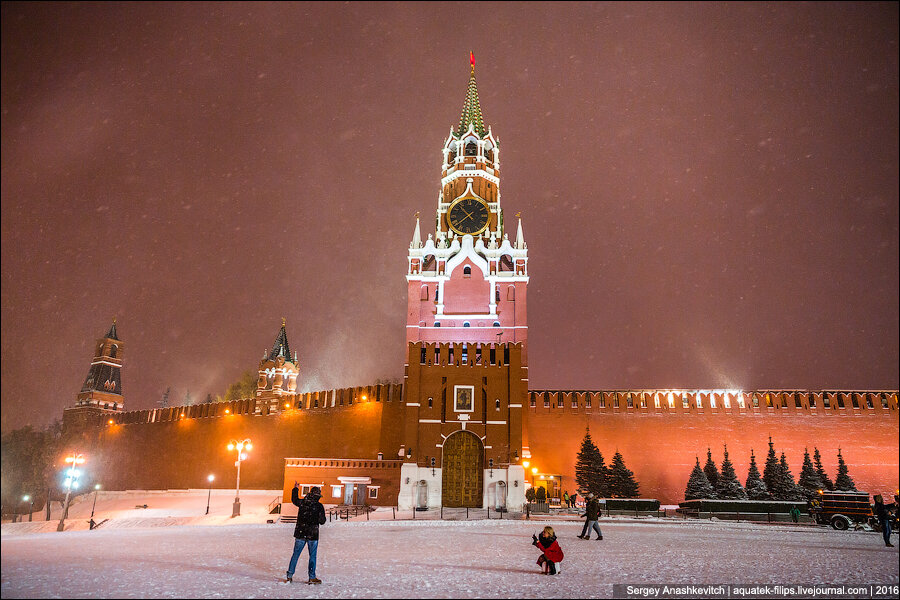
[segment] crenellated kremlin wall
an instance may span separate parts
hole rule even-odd
[[[875,493],[896,491],[898,479],[898,392],[777,390],[757,392],[656,390],[610,391],[559,391],[530,391],[525,409],[523,438],[530,451],[530,462],[542,473],[562,477],[560,488],[574,492],[574,462],[586,428],[608,462],[617,449],[641,485],[641,496],[673,504],[683,499],[684,485],[698,455],[703,463],[708,446],[719,464],[725,443],[740,479],[745,479],[751,448],[761,469],[770,435],[779,454],[784,450],[795,477],[799,475],[804,449],[819,448],[827,471],[834,478],[839,448],[859,489]],[[406,408],[401,384],[346,388],[300,394],[278,403],[257,399],[105,414],[91,423],[75,418],[78,409],[66,410],[66,428],[74,445],[91,456],[91,474],[108,489],[154,489],[203,487],[210,472],[218,476],[216,487],[234,485],[234,454],[226,449],[229,440],[251,438],[254,446],[241,470],[242,488],[277,489],[285,486],[285,459],[292,457],[343,457],[376,474],[384,489],[376,504],[395,505],[400,475],[398,468],[374,469],[397,462],[398,451],[404,444],[402,423]]]

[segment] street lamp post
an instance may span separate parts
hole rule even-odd
[[[211,492],[211,487],[213,480],[214,482],[215,477],[212,473],[208,476],[209,486],[208,501],[206,509],[206,515],[210,514],[209,513],[210,508]]]
[[[24,495],[23,498],[23,502],[30,503],[29,518],[29,522],[32,522],[32,515],[33,511],[34,499],[29,495]]]
[[[63,507],[61,518],[57,528],[58,533],[64,531],[64,523],[67,513],[72,488],[78,488],[78,480],[80,473],[77,468],[78,464],[83,464],[85,461],[84,455],[80,453],[74,452],[71,456],[66,457],[65,462],[72,465],[66,472],[66,477],[64,481],[64,485],[67,491]]]
[[[92,507],[92,511],[90,517],[91,521],[93,519],[95,511],[98,493],[101,488],[101,484],[97,484],[94,486],[95,494],[94,499]]]
[[[236,486],[236,495],[233,507],[233,512],[232,517],[240,516],[240,501],[239,497],[240,483],[240,470],[241,462],[247,458],[247,454],[243,450],[252,450],[252,445],[249,437],[243,440],[239,441],[232,440],[228,446],[228,451],[237,449],[237,459],[234,465],[237,467]]]

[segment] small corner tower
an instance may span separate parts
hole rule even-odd
[[[65,428],[76,426],[99,426],[110,416],[124,411],[124,400],[121,373],[124,351],[124,343],[118,338],[115,318],[112,324],[105,336],[96,341],[93,359],[87,376],[81,389],[76,398],[75,406],[64,410],[63,420]]]
[[[527,346],[526,289],[528,280],[527,253],[520,219],[516,241],[511,241],[505,228],[500,196],[500,174],[499,141],[484,123],[476,82],[474,56],[470,55],[470,75],[459,125],[451,128],[442,150],[441,181],[437,207],[434,234],[429,233],[424,243],[420,235],[418,214],[408,253],[408,294],[407,343],[442,342],[521,343]]]
[[[283,318],[281,328],[275,339],[271,351],[265,352],[259,366],[259,377],[256,395],[258,399],[268,403],[268,412],[276,411],[279,403],[284,397],[296,395],[297,379],[299,372],[299,364],[296,351],[292,357],[286,331],[286,319]]]

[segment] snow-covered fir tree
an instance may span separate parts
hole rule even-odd
[[[750,464],[746,481],[745,488],[747,495],[750,500],[764,500],[769,499],[770,495],[765,483],[762,479],[755,460],[755,456],[751,448],[751,455]]]
[[[575,481],[578,489],[588,491],[593,487],[595,476],[593,471],[594,457],[599,451],[593,442],[590,433],[588,428],[583,439],[581,448],[577,454],[575,466]]]
[[[844,491],[856,491],[855,483],[848,473],[848,468],[842,456],[840,449],[838,451],[838,470],[834,485],[835,490]]]
[[[185,406],[190,406],[194,404],[194,401],[189,390],[188,390],[185,395],[182,405]]]
[[[822,464],[820,452],[816,446],[814,449],[814,463],[816,471],[826,490],[834,490],[834,484],[827,474]]]
[[[691,473],[685,489],[685,500],[704,499],[715,498],[715,492],[710,483],[704,471],[699,464],[699,459],[697,456],[695,466]]]
[[[169,405],[169,401],[170,389],[168,386],[161,398],[158,402],[159,406],[166,409]]]
[[[769,446],[767,457],[763,472],[762,478],[769,492],[774,496],[777,485],[777,481],[779,474],[779,462],[774,447],[771,436],[770,435],[768,444]]]
[[[636,498],[639,494],[639,485],[635,480],[633,472],[626,467],[621,453],[617,450],[614,455],[609,469],[608,490],[610,497],[619,498]]]
[[[705,473],[710,484],[712,485],[713,489],[717,488],[719,473],[716,465],[711,456],[711,450],[708,446],[707,456],[707,460],[703,470]]]
[[[718,499],[735,499],[740,500],[747,499],[747,494],[737,478],[733,465],[729,458],[727,450],[727,445],[725,445],[721,473],[719,476],[716,488],[716,494]]]
[[[778,471],[775,486],[773,492],[773,496],[776,500],[789,501],[793,501],[802,499],[802,494],[799,490],[786,459],[785,453],[782,451],[778,466]]]
[[[805,447],[803,464],[799,478],[798,484],[802,493],[807,500],[818,497],[819,491],[824,485],[816,471],[807,448]]]

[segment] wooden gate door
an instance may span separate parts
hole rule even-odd
[[[442,481],[442,505],[449,507],[481,507],[483,499],[483,475],[484,451],[480,439],[476,435],[466,431],[461,431],[453,434],[444,441],[443,448]]]

